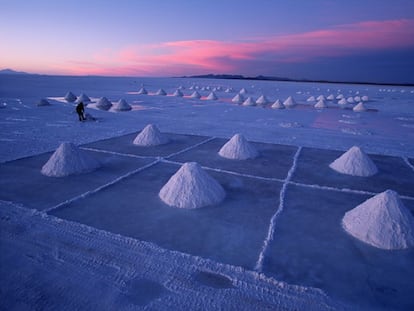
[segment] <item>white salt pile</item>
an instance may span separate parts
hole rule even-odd
[[[245,139],[243,135],[239,134],[235,134],[219,151],[219,155],[225,158],[239,160],[243,160],[256,158],[258,155],[258,151]]]
[[[326,100],[326,99],[324,95],[320,95],[316,98],[318,101],[322,100]]]
[[[248,91],[244,88],[243,88],[238,92],[243,95],[244,95],[248,93]]]
[[[254,100],[253,101],[252,97],[248,97],[242,104],[244,106],[255,106],[256,104]]]
[[[334,170],[340,173],[356,176],[366,177],[374,175],[379,171],[373,161],[357,146],[353,146],[346,152],[333,162],[329,166]]]
[[[96,105],[97,108],[103,110],[108,110],[112,107],[112,103],[105,97],[103,97],[99,99],[97,104]]]
[[[338,102],[339,105],[347,105],[348,103],[348,102],[345,98],[341,98]]]
[[[361,97],[359,96],[355,96],[354,99],[355,102],[360,102],[361,101]]]
[[[361,97],[361,100],[364,102],[369,101],[369,97],[366,95],[365,95]]]
[[[342,220],[342,226],[349,234],[362,241],[375,247],[386,250],[403,249],[414,247],[414,219],[409,210],[404,206],[397,193],[391,190],[387,190],[367,200],[345,214]]]
[[[113,109],[116,111],[128,111],[132,109],[132,107],[123,99],[121,99],[114,105]]]
[[[278,98],[271,106],[271,108],[276,109],[284,109],[285,107]]]
[[[344,98],[344,95],[343,94],[339,94],[336,98],[338,100],[340,100]]]
[[[158,90],[155,94],[155,95],[159,95],[164,96],[168,94],[166,93],[162,88]]]
[[[314,106],[314,107],[319,109],[322,108],[326,108],[327,106],[324,100],[320,99],[322,100],[318,100],[318,101]]]
[[[65,95],[64,99],[68,102],[75,102],[77,99],[77,97],[70,91]]]
[[[314,96],[310,96],[307,100],[307,102],[314,102],[316,100]]]
[[[296,102],[295,101],[292,97],[293,96],[289,96],[283,103],[283,105],[287,108],[291,108],[295,106],[296,106]]]
[[[148,94],[147,90],[143,87],[138,91],[139,96],[140,95],[144,95]]]
[[[225,197],[225,192],[221,185],[203,170],[198,163],[192,162],[184,164],[169,180],[162,188],[159,193],[159,197],[168,205],[180,208],[191,209],[199,208],[220,203]]]
[[[178,97],[183,97],[183,95],[184,95],[180,89],[177,89],[173,94],[173,96]]]
[[[359,102],[354,108],[353,106],[353,111],[362,112],[367,110],[363,103],[361,102]]]
[[[347,100],[348,103],[354,103],[355,101],[353,97],[348,97]]]
[[[37,106],[49,106],[50,104],[48,100],[46,99],[42,99],[37,102]]]
[[[237,94],[232,98],[232,102],[235,103],[239,104],[243,103],[244,99],[245,100],[242,94],[239,93]]]
[[[169,142],[168,138],[163,135],[159,130],[156,125],[150,124],[148,124],[136,137],[133,142],[134,145],[145,146],[153,146],[165,144]]]
[[[209,100],[217,100],[218,98],[214,92],[213,90],[207,97],[206,99]]]
[[[269,102],[267,98],[265,97],[267,96],[262,95],[256,100],[256,104],[261,105],[265,105]]]
[[[233,88],[229,87],[225,90],[226,93],[230,93],[233,92]]]
[[[334,100],[335,98],[333,94],[330,94],[329,97],[328,95],[326,99],[330,101]]]
[[[201,98],[201,96],[198,91],[194,91],[191,95],[190,98],[194,98],[199,99]]]
[[[82,102],[82,103],[86,104],[90,102],[91,102],[91,100],[86,94],[82,93],[81,94],[77,99],[76,102],[78,103]]]
[[[61,177],[70,175],[90,172],[100,167],[100,163],[88,154],[82,150],[72,143],[66,142],[60,145],[47,162],[41,169],[41,174],[52,177]]]

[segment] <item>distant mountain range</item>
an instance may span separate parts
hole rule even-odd
[[[9,74],[16,75],[27,74],[29,73],[18,71],[17,71],[10,69],[2,69],[4,70],[0,70],[0,74]]]
[[[274,81],[298,82],[328,83],[343,84],[359,84],[380,85],[403,86],[414,86],[414,84],[406,83],[408,84],[386,83],[365,82],[351,81],[338,81],[320,80],[298,79],[293,79],[282,77],[269,76],[265,76],[261,75],[253,77],[247,77],[242,75],[220,74],[208,74],[204,75],[183,76],[180,78],[193,78],[216,79],[224,79],[247,80],[251,80]]]

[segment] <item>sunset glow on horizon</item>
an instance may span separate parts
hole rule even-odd
[[[24,1],[1,1],[1,40],[3,44],[0,61],[0,69],[9,68],[33,73],[71,75],[150,76],[176,76],[206,74],[231,74],[280,76],[294,78],[383,82],[414,83],[414,60],[408,55],[414,55],[414,4],[408,1],[360,1],[357,10],[367,9],[364,15],[352,7],[354,1],[349,1],[346,5],[339,1],[314,1],[312,6],[302,1],[293,1],[287,4],[282,1],[270,1],[248,2],[241,7],[237,1],[220,2],[214,1],[195,7],[193,1],[176,1],[174,7],[164,1],[91,1],[87,4],[77,1],[57,3],[50,1],[37,1],[28,6]],[[216,15],[209,18],[203,12],[213,11]],[[275,21],[268,21],[273,11],[279,13],[274,16]],[[262,12],[262,16],[251,16],[256,12]],[[307,14],[318,14],[311,20]],[[68,20],[64,16],[75,16]],[[375,9],[368,5],[377,4]],[[349,17],[351,11],[355,16]]]

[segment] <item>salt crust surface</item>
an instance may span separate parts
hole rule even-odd
[[[239,160],[243,160],[256,158],[258,155],[258,151],[245,139],[243,135],[239,134],[235,134],[219,151],[219,155],[225,158]]]
[[[72,143],[64,142],[57,149],[43,167],[42,166],[41,172],[43,175],[51,177],[62,177],[77,174],[85,173],[90,172],[100,167],[100,163],[92,157]]]
[[[356,176],[366,177],[374,175],[378,172],[378,170],[374,162],[357,146],[353,146],[346,152],[333,162],[329,166],[334,170],[340,173]]]
[[[133,142],[134,145],[145,146],[153,146],[165,144],[169,142],[168,138],[165,137],[159,130],[157,126],[152,124],[148,124],[136,137]]]
[[[189,162],[182,165],[180,169],[176,172],[162,188],[159,193],[159,197],[167,204],[174,207],[188,209],[194,209],[217,204],[224,200],[225,196],[225,191],[219,183],[204,171],[198,163],[194,162]]]
[[[350,211],[347,212],[343,218],[342,223],[343,227],[349,234],[366,243],[381,249],[389,250],[404,249],[414,247],[414,219],[409,210],[404,205],[395,191],[387,190],[367,200]]]

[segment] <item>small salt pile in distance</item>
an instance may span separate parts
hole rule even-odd
[[[256,104],[252,97],[248,97],[242,104],[244,106],[256,106]]]
[[[404,249],[414,247],[414,219],[409,210],[404,205],[395,191],[387,190],[367,200],[345,214],[342,220],[342,225],[346,232],[365,243],[381,249],[387,250]]]
[[[91,100],[85,93],[81,93],[81,95],[77,98],[76,103],[80,103],[81,102],[86,105],[87,104],[91,102]]]
[[[206,99],[209,100],[217,100],[218,98],[214,92],[213,90],[207,97]]]
[[[70,91],[65,95],[64,99],[68,102],[72,102],[71,103],[76,101],[77,99],[77,97]]]
[[[127,100],[121,99],[114,105],[113,109],[116,111],[128,111],[132,109],[132,107],[125,101]]]
[[[357,146],[353,146],[346,152],[333,162],[329,166],[334,170],[340,173],[355,176],[367,177],[377,174],[378,170],[374,162]]]
[[[133,142],[134,145],[143,146],[153,146],[165,144],[169,142],[169,139],[162,134],[159,130],[157,126],[152,124],[148,124],[136,137]]]
[[[269,102],[265,95],[261,95],[256,101],[256,104],[259,105],[265,105]]]
[[[278,98],[271,106],[272,109],[284,109],[285,107]]]
[[[328,107],[327,106],[324,100],[322,99],[321,99],[313,106],[318,109],[324,108]]]
[[[180,89],[177,89],[173,94],[173,96],[178,97],[183,97],[183,95],[184,95]]]
[[[85,173],[90,172],[100,167],[100,163],[95,159],[72,143],[64,142],[57,149],[42,168],[41,171],[42,174],[51,177],[62,177],[77,174]]]
[[[245,100],[242,94],[239,93],[235,95],[232,99],[232,101],[233,103],[242,104],[244,101]]]
[[[105,97],[101,97],[96,105],[97,108],[103,110],[108,110],[112,107],[112,103]]]
[[[243,135],[239,134],[235,134],[218,152],[220,156],[225,158],[239,160],[243,160],[256,158],[259,154],[257,150],[245,139]]]
[[[138,91],[139,96],[140,95],[144,95],[148,94],[147,90],[143,87]]]
[[[162,88],[158,90],[155,94],[156,95],[166,96],[167,94]]]
[[[225,192],[221,185],[201,168],[199,164],[195,162],[189,162],[182,165],[182,166],[169,180],[162,188],[159,193],[160,199],[168,205],[179,208],[190,209],[194,209],[217,204],[224,200],[225,196]]]
[[[295,106],[296,106],[296,101],[292,98],[294,97],[290,96],[283,102],[283,105],[287,108],[291,108]]]
[[[194,91],[190,96],[190,98],[200,99],[201,97],[200,93],[198,91]]]
[[[363,112],[367,110],[363,103],[361,102],[359,102],[354,108],[353,106],[353,111],[359,112]]]

